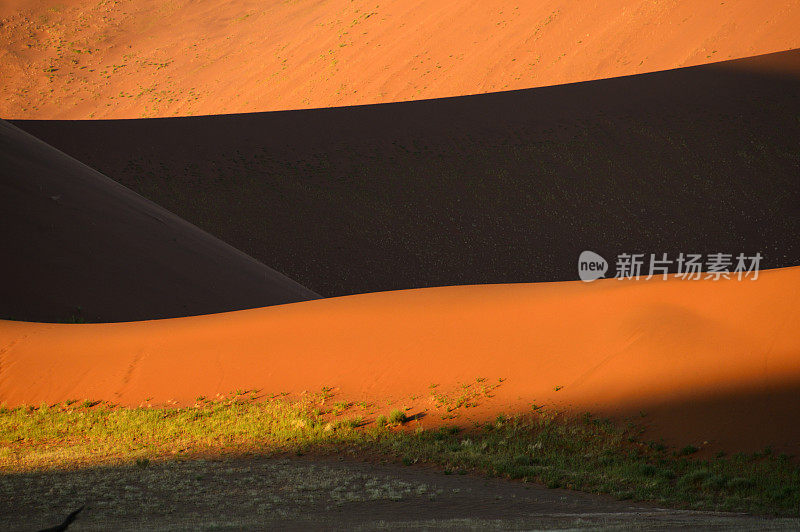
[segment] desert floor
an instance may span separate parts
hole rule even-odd
[[[772,519],[739,514],[663,509],[653,505],[616,500],[612,498],[474,475],[446,475],[433,467],[405,467],[387,463],[361,462],[349,457],[312,459],[303,457],[222,461],[192,461],[135,467],[80,470],[76,472],[0,476],[0,525],[6,530],[19,530],[56,525],[72,510],[86,505],[70,530],[138,530],[152,528],[176,530],[220,530],[273,528],[374,530],[379,529],[576,529],[635,530],[642,529],[685,530],[708,529],[731,530],[793,530],[800,526],[800,519]]]

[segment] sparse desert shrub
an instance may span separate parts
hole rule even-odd
[[[402,410],[396,409],[391,411],[388,417],[388,422],[391,424],[404,424],[407,420],[407,415]]]
[[[209,454],[294,452],[299,455],[309,452],[364,452],[396,458],[409,465],[420,462],[439,464],[448,473],[478,472],[556,487],[609,493],[621,498],[655,501],[662,505],[717,510],[746,511],[798,516],[800,508],[800,468],[790,457],[773,453],[738,454],[707,459],[694,458],[695,448],[677,450],[637,440],[638,427],[555,415],[540,410],[466,426],[445,426],[430,430],[393,430],[387,427],[409,421],[403,409],[376,418],[373,426],[364,426],[362,417],[337,418],[332,410],[316,408],[321,398],[312,395],[296,402],[277,394],[258,402],[250,394],[199,401],[191,407],[149,408],[126,408],[99,401],[72,401],[53,405],[0,408],[0,467],[9,472],[64,468],[76,464],[127,462],[144,469],[152,461],[184,459],[195,453]]]

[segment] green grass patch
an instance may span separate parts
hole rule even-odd
[[[407,416],[402,410],[396,409],[389,413],[388,420],[388,424],[404,424],[407,420]]]
[[[525,415],[497,417],[494,421],[466,426],[455,425],[425,430],[421,423],[412,423],[401,409],[370,419],[350,414],[358,405],[330,402],[331,389],[291,401],[284,395],[265,398],[243,390],[223,399],[210,400],[200,397],[192,407],[170,408],[124,408],[97,401],[69,401],[52,406],[0,408],[0,474],[39,470],[82,468],[96,465],[133,464],[144,469],[154,461],[230,455],[297,453],[332,453],[349,449],[368,454],[393,457],[405,464],[436,463],[449,473],[472,471],[560,488],[611,494],[619,498],[655,502],[665,506],[797,516],[800,508],[800,467],[787,456],[770,452],[700,458],[695,448],[672,449],[662,444],[640,440],[641,431],[633,424],[621,425],[589,415],[570,417],[552,414],[540,406]]]

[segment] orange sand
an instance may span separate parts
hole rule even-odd
[[[786,50],[800,47],[800,3],[795,0],[684,1],[616,0],[585,2],[554,0],[509,3],[497,0],[446,2],[427,0],[326,0],[312,3],[251,0],[119,0],[99,3],[95,0],[13,0],[0,3],[0,118],[127,118],[245,112],[349,105],[430,98],[551,85],[667,69]]]
[[[469,412],[468,419],[529,410],[531,403],[633,416],[650,424],[654,434],[677,444],[710,442],[711,447],[752,450],[769,445],[794,452],[800,450],[800,334],[800,271],[800,267],[762,272],[758,281],[632,281],[604,280],[589,284],[579,282],[445,287],[350,296],[199,317],[112,324],[64,325],[0,321],[0,401],[13,405],[91,398],[135,405],[150,397],[155,404],[173,399],[190,404],[197,398],[242,389],[298,393],[334,386],[340,398],[412,406],[413,413],[429,409],[422,423],[428,426],[443,422],[430,397],[430,384],[445,393],[483,376],[488,384],[506,379],[490,398]]]

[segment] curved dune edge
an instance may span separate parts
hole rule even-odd
[[[13,405],[92,398],[136,406],[146,399],[193,403],[196,397],[242,389],[260,389],[267,393],[316,391],[333,386],[339,398],[408,405],[415,412],[431,408],[422,425],[432,426],[443,423],[430,398],[431,383],[445,393],[482,376],[490,384],[505,379],[488,400],[469,410],[468,419],[486,418],[501,412],[529,411],[532,402],[570,410],[635,416],[649,425],[653,436],[675,444],[695,443],[731,450],[755,450],[767,445],[795,453],[800,441],[800,334],[800,267],[763,271],[757,281],[620,281],[612,279],[586,284],[579,282],[445,287],[358,295],[205,316],[129,323],[73,325],[0,321],[0,401]]]
[[[15,251],[6,254],[0,264],[0,317],[36,321],[61,321],[74,313],[88,321],[129,321],[138,319],[197,315],[316,299],[320,296],[118,183],[7,122],[0,119],[0,247]]]
[[[514,5],[498,0],[463,3],[388,0],[379,3],[363,0],[328,0],[324,2],[256,2],[252,0],[173,0],[119,0],[111,3],[82,0],[68,0],[56,6],[42,0],[15,0],[0,7],[0,71],[5,81],[0,89],[0,117],[46,119],[127,118],[235,113],[354,105],[425,99],[554,85],[656,71],[799,48],[800,5],[795,0],[655,3],[647,0],[613,0],[592,3],[551,0]]]
[[[606,257],[632,251],[715,253],[724,250],[781,250],[764,256],[764,269],[800,265],[800,227],[796,153],[800,140],[800,49],[691,68],[546,88],[438,100],[319,110],[146,120],[21,121],[16,125],[325,297],[434,286],[575,280],[575,259],[587,246]],[[195,314],[264,306],[257,304]]]

